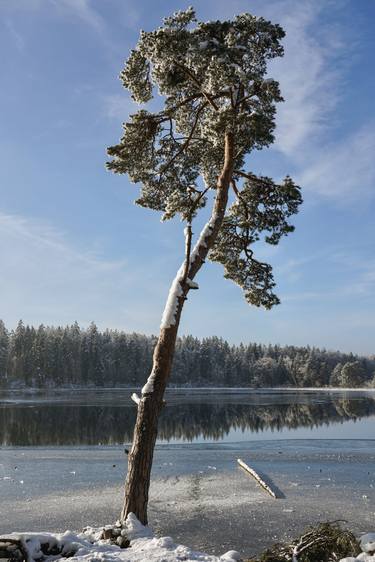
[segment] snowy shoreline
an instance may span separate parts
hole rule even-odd
[[[245,557],[262,551],[273,543],[288,540],[299,535],[308,525],[323,521],[342,519],[344,512],[349,526],[358,536],[373,530],[373,505],[375,501],[375,476],[374,472],[375,442],[355,443],[345,449],[338,442],[301,444],[273,442],[268,444],[251,444],[248,450],[218,449],[178,449],[177,458],[174,450],[157,450],[151,488],[149,519],[157,537],[172,536],[176,543],[187,544],[195,550],[217,556],[231,549],[237,550]],[[77,532],[88,525],[96,527],[113,523],[120,513],[123,495],[124,461],[120,467],[120,454],[116,458],[114,450],[29,450],[3,450],[2,462],[7,474],[13,475],[14,481],[8,479],[0,483],[2,501],[0,507],[0,533],[21,532],[26,530],[63,532],[67,529]],[[260,473],[280,489],[285,497],[276,501],[263,491],[254,480],[237,468],[235,460],[239,454]],[[94,480],[94,474],[101,473],[101,479]],[[38,483],[34,474],[37,466]]]
[[[241,555],[238,551],[230,550],[218,557],[194,550],[181,544],[176,544],[170,536],[156,537],[149,527],[144,527],[137,519],[134,514],[130,512],[124,525],[118,521],[115,525],[104,528],[96,528],[88,527],[80,533],[76,534],[69,531],[60,534],[50,533],[14,533],[0,538],[3,544],[8,541],[10,552],[14,553],[18,551],[21,557],[26,556],[28,562],[42,560],[46,562],[68,557],[73,561],[132,562],[177,562],[181,561],[190,562],[236,562],[242,560]],[[367,533],[360,538],[360,547],[362,552],[356,557],[341,558],[338,562],[370,562],[375,560],[375,533]],[[104,529],[110,532],[111,538],[103,538]],[[296,546],[293,553],[298,551]],[[293,556],[293,561],[298,558]]]
[[[69,557],[71,561],[132,562],[177,562],[183,560],[187,562],[199,561],[204,562],[236,562],[241,557],[237,551],[229,551],[218,557],[195,551],[190,548],[180,544],[175,544],[172,538],[167,536],[158,538],[154,536],[151,529],[142,525],[132,513],[130,513],[123,528],[119,523],[117,528],[119,545],[102,538],[102,528],[86,528],[83,532],[76,534],[69,531],[60,534],[41,532],[43,533],[14,533],[0,537],[5,543],[7,538],[11,541],[18,541],[29,562],[36,560],[52,561]],[[126,548],[120,546],[124,539],[131,542]],[[56,551],[62,554],[56,556]]]

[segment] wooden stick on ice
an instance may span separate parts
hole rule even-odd
[[[266,491],[275,499],[277,499],[277,495],[276,494],[271,488],[259,475],[255,470],[248,466],[245,462],[240,459],[237,459],[238,464],[257,481],[260,486]]]

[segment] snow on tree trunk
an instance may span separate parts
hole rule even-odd
[[[128,471],[125,486],[125,498],[121,517],[124,521],[129,513],[134,513],[142,524],[147,524],[147,509],[153,454],[157,436],[158,420],[163,404],[164,393],[170,376],[178,329],[182,310],[187,294],[191,288],[191,282],[201,267],[209,251],[214,243],[224,217],[228,199],[228,192],[233,170],[234,141],[232,133],[225,133],[225,146],[224,163],[221,174],[218,179],[215,202],[210,220],[204,228],[190,257],[190,263],[186,281],[181,273],[185,268],[182,266],[172,284],[167,301],[158,341],[154,351],[152,371],[142,391],[142,396],[138,404],[137,418],[134,432],[132,448],[128,456]]]

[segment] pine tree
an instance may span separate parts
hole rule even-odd
[[[75,323],[69,328],[70,341],[71,349],[71,380],[73,384],[82,384],[81,375],[81,331],[79,326],[77,322],[73,322]]]
[[[23,380],[27,385],[27,380],[25,376],[25,338],[26,330],[22,320],[20,320],[17,325],[16,329],[12,335],[11,358],[11,375],[13,380],[18,382]]]
[[[2,320],[0,320],[0,387],[5,386],[7,382],[7,368],[9,348],[9,335],[7,330]]]
[[[47,373],[46,368],[46,341],[47,337],[46,330],[42,323],[37,329],[36,334],[33,345],[32,352],[34,360],[33,361],[34,366],[33,373],[33,379],[36,385],[42,387],[46,386]]]
[[[366,379],[366,371],[363,365],[360,361],[352,361],[344,364],[341,371],[341,385],[345,387],[357,387],[362,385]]]
[[[271,266],[256,259],[252,247],[262,236],[268,244],[277,244],[282,236],[294,231],[287,218],[297,212],[301,199],[300,190],[289,177],[277,185],[270,177],[260,177],[245,168],[245,158],[251,151],[268,146],[273,142],[275,104],[282,100],[277,82],[266,77],[267,61],[284,54],[280,42],[285,34],[280,26],[245,13],[230,21],[196,22],[194,10],[189,8],[165,19],[163,27],[151,32],[142,32],[136,48],[131,52],[121,76],[123,83],[137,103],[148,103],[156,87],[165,101],[163,109],[157,113],[142,109],[131,116],[120,143],[107,151],[111,157],[108,168],[116,173],[127,174],[132,182],[142,184],[137,204],[163,213],[163,221],[179,216],[185,224],[185,258],[172,284],[162,320],[159,338],[154,353],[152,371],[140,397],[135,398],[138,410],[132,449],[130,454],[122,518],[133,511],[143,523],[147,523],[147,503],[153,452],[157,434],[157,423],[170,373],[182,309],[189,292],[199,287],[193,280],[207,258],[223,265],[225,277],[235,282],[243,289],[246,300],[251,304],[268,308],[280,302],[273,290],[275,286]],[[192,248],[193,237],[192,222],[204,206],[211,206],[210,218]]]

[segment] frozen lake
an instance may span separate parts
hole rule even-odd
[[[154,459],[150,506],[150,521],[157,531],[204,550],[217,552],[234,547],[247,555],[275,541],[302,531],[305,525],[320,520],[347,519],[350,526],[358,532],[373,531],[375,492],[375,393],[358,391],[216,391],[195,389],[169,392],[160,425],[159,439]],[[50,394],[1,393],[0,398],[0,532],[23,530],[78,530],[88,524],[99,525],[111,522],[119,515],[126,465],[124,447],[130,442],[136,407],[129,399],[130,390],[75,391]],[[237,467],[236,460],[240,456],[271,481],[282,493],[282,500],[273,500]]]

